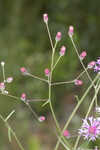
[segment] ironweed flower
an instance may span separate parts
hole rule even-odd
[[[81,80],[75,80],[74,84],[79,86],[83,84],[83,81]]]
[[[2,92],[5,88],[5,86],[4,82],[1,82],[0,85],[0,89]]]
[[[100,57],[99,57],[96,62],[94,68],[94,72],[100,72]]]
[[[73,26],[69,26],[68,34],[71,38],[73,36],[74,32],[74,27]]]
[[[23,75],[27,75],[28,73],[26,68],[25,67],[21,67],[20,70]]]
[[[46,13],[44,14],[43,15],[43,19],[46,24],[47,24],[48,20],[48,14]]]
[[[45,116],[41,116],[37,119],[41,122],[45,121],[46,117],[45,119]]]
[[[49,76],[50,74],[50,70],[47,68],[44,70],[45,76]]]
[[[86,51],[83,51],[80,55],[80,59],[83,60],[86,56],[87,55]]]
[[[65,138],[70,138],[70,134],[68,130],[65,130],[63,134],[63,136],[67,137]]]
[[[13,77],[8,77],[6,80],[7,83],[11,83],[13,81]]]
[[[60,50],[60,56],[64,56],[65,55],[66,47],[64,46],[62,46]]]
[[[92,62],[88,63],[88,68],[90,69],[94,68],[94,67],[96,63],[95,61],[90,61]]]
[[[21,100],[24,101],[26,100],[26,95],[27,94],[23,93],[21,95]]]
[[[57,42],[61,40],[62,34],[61,32],[57,32],[56,36],[56,40]]]
[[[97,118],[90,117],[86,119],[83,119],[83,123],[81,129],[79,129],[79,134],[84,137],[84,139],[91,141],[95,141],[97,137],[98,138],[100,135],[100,120],[99,122]]]

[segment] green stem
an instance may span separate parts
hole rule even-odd
[[[5,124],[9,131],[10,128],[10,131],[15,138],[16,141],[21,150],[25,150],[24,149],[17,137],[15,133],[8,123],[6,120],[5,122],[5,120],[1,114],[0,115],[1,120],[5,123]]]
[[[75,114],[79,107],[83,101],[85,97],[86,97],[90,90],[93,86],[95,82],[98,78],[99,75],[97,75],[90,86],[88,88],[85,92],[84,94],[74,109],[70,116],[63,129],[61,133],[61,138],[62,136],[64,131],[68,126]],[[55,150],[57,150],[59,146],[60,142],[58,139],[56,146],[55,145]]]
[[[71,40],[74,48],[76,52],[81,64],[87,75],[87,76],[91,83],[92,83],[92,80],[89,74],[82,61],[80,58],[80,56],[78,52],[77,48],[72,37],[70,37]],[[95,85],[92,86],[95,88]]]
[[[86,119],[88,117],[90,112],[92,108],[98,93],[100,88],[100,84],[98,88],[97,88],[94,96],[91,103],[90,104],[90,105],[85,117]],[[79,135],[76,140],[74,148],[74,150],[76,150],[78,144],[81,136]]]

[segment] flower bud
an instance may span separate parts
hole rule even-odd
[[[88,68],[91,69],[95,66],[96,62],[94,61],[92,61],[88,64]]]
[[[74,33],[74,27],[73,26],[69,26],[69,28],[68,33],[70,37],[72,37]]]
[[[49,76],[50,74],[50,70],[47,68],[44,70],[45,76]]]
[[[21,95],[21,100],[24,101],[26,100],[26,95],[27,94],[23,93]]]
[[[5,89],[5,85],[4,82],[1,82],[0,85],[0,89],[1,91]]]
[[[79,85],[79,86],[83,84],[83,81],[81,80],[75,80],[74,84],[75,82],[75,85]]]
[[[66,49],[65,45],[64,47],[63,45],[60,50],[60,56],[64,56]]]
[[[41,116],[37,119],[41,122],[45,121],[45,116]]]
[[[61,32],[57,32],[56,36],[56,40],[57,42],[61,40],[62,35]]]
[[[87,55],[86,51],[83,51],[80,55],[80,59],[83,60],[86,56]]]
[[[68,139],[70,136],[70,134],[68,130],[65,130],[63,134],[63,136],[67,137]]]
[[[43,19],[46,24],[48,21],[48,14],[44,13],[46,14],[43,14]]]
[[[11,83],[13,81],[13,77],[8,77],[6,80],[7,83]]]

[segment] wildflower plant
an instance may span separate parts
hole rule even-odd
[[[54,150],[58,150],[60,144],[67,150],[76,150],[82,146],[80,145],[82,144],[86,141],[91,142],[89,141],[94,141],[99,138],[100,138],[100,117],[96,114],[100,114],[100,108],[97,101],[97,96],[100,89],[100,58],[98,58],[96,62],[94,60],[90,62],[85,66],[83,61],[87,55],[87,51],[82,51],[81,54],[79,53],[75,43],[74,40],[74,29],[73,25],[69,26],[68,35],[71,41],[83,70],[75,79],[69,81],[57,82],[53,82],[53,73],[56,67],[60,61],[60,59],[64,59],[63,58],[66,53],[66,45],[62,45],[59,51],[59,56],[55,63],[55,55],[57,47],[57,45],[60,41],[62,38],[62,34],[61,32],[57,32],[55,36],[55,41],[53,42],[49,28],[48,21],[49,21],[48,17],[48,13],[43,15],[43,20],[46,26],[47,31],[51,46],[51,64],[49,68],[45,68],[44,71],[45,78],[42,78],[32,74],[28,72],[27,68],[23,67],[19,68],[22,75],[32,77],[37,80],[39,80],[44,83],[48,85],[48,97],[47,97],[43,99],[39,98],[39,99],[34,98],[30,99],[28,98],[26,93],[22,93],[19,97],[12,95],[7,89],[7,84],[13,82],[13,77],[7,77],[6,79],[5,72],[5,62],[2,61],[1,64],[3,76],[3,81],[0,82],[0,94],[10,97],[14,99],[22,101],[28,108],[31,112],[37,121],[41,123],[41,122],[46,121],[46,116],[40,115],[42,116],[38,116],[38,115],[32,108],[30,104],[30,102],[41,101],[43,102],[42,109],[48,105],[49,105],[51,112],[56,128],[57,143],[56,144],[54,148]],[[77,101],[77,103],[69,117],[64,126],[62,130],[56,117],[52,104],[52,87],[55,86],[65,84],[72,84],[76,86],[82,86],[84,83],[81,78],[84,74],[86,74],[90,83],[89,85],[83,94],[83,95],[80,99],[78,96],[76,97]],[[74,144],[71,143],[69,139],[72,137],[70,132],[68,129],[71,122],[76,113],[80,106],[81,105],[92,88],[94,89],[94,93],[87,111],[84,117],[84,119],[81,119],[81,123],[82,123],[79,129],[75,129],[77,132],[77,138],[75,138],[75,140]],[[0,114],[1,119],[5,124],[8,130],[8,135],[10,143],[13,135],[14,136],[18,145],[19,145],[20,150],[25,150],[19,140],[15,133],[9,124],[8,121],[10,118],[15,112],[15,110],[14,110],[5,118]],[[93,80],[89,73],[90,68],[93,72],[97,72]],[[90,116],[90,113],[94,106],[95,106],[94,116]],[[79,142],[81,137],[83,139],[82,143]],[[95,149],[98,149],[97,145]],[[87,147],[88,149],[88,144]]]

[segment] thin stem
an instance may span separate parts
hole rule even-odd
[[[34,78],[48,83],[48,80],[41,78],[37,76],[30,74],[32,73],[27,73],[27,75]]]
[[[70,116],[65,125],[61,133],[61,138],[62,136],[64,131],[68,126],[75,114],[81,104],[89,92],[90,90],[93,86],[96,80],[97,80],[99,76],[97,73],[97,75],[90,86],[88,88],[85,92],[81,99],[80,100],[77,104]],[[59,146],[60,142],[58,139],[55,149],[56,150],[57,150]]]
[[[96,90],[95,94],[89,106],[89,108],[86,114],[85,119],[88,117],[90,112],[92,108],[98,93],[100,88],[100,84],[99,86]],[[76,150],[78,144],[81,136],[79,135],[76,140],[74,148],[74,150]]]
[[[74,83],[75,80],[71,81],[67,81],[63,82],[56,82],[51,84],[52,86],[55,85],[60,85],[70,83]]]
[[[29,102],[41,102],[44,101],[42,102],[49,100],[47,99],[30,99],[26,101]]]
[[[39,118],[38,115],[36,113],[31,107],[29,103],[25,103],[28,107],[29,109],[38,121]]]
[[[53,51],[53,44],[51,36],[48,25],[48,23],[46,23],[46,26],[49,38],[52,49]]]
[[[62,56],[59,56],[55,64],[54,65],[52,70],[54,70],[56,66],[60,60]]]
[[[14,131],[10,126],[6,120],[5,122],[5,120],[1,114],[0,115],[1,120],[5,123],[5,124],[9,131],[10,128],[10,131],[15,138],[16,141],[21,150],[25,150],[24,149],[22,145],[16,135]]]
[[[70,83],[74,83],[75,81],[76,80],[80,78],[85,72],[85,71],[82,72],[76,77],[77,78],[71,81],[56,82],[50,84],[53,86],[54,85],[60,85]]]
[[[14,110],[6,117],[5,121],[9,121],[8,120],[15,112],[15,110]]]
[[[70,38],[72,42],[74,48],[76,52],[81,64],[87,75],[89,80],[90,80],[91,84],[92,82],[92,80],[89,74],[82,61],[80,58],[77,48],[72,37],[72,35]],[[92,86],[95,88],[95,85]]]
[[[5,72],[4,65],[2,65],[2,69],[3,77],[4,83],[6,81],[5,76]]]

